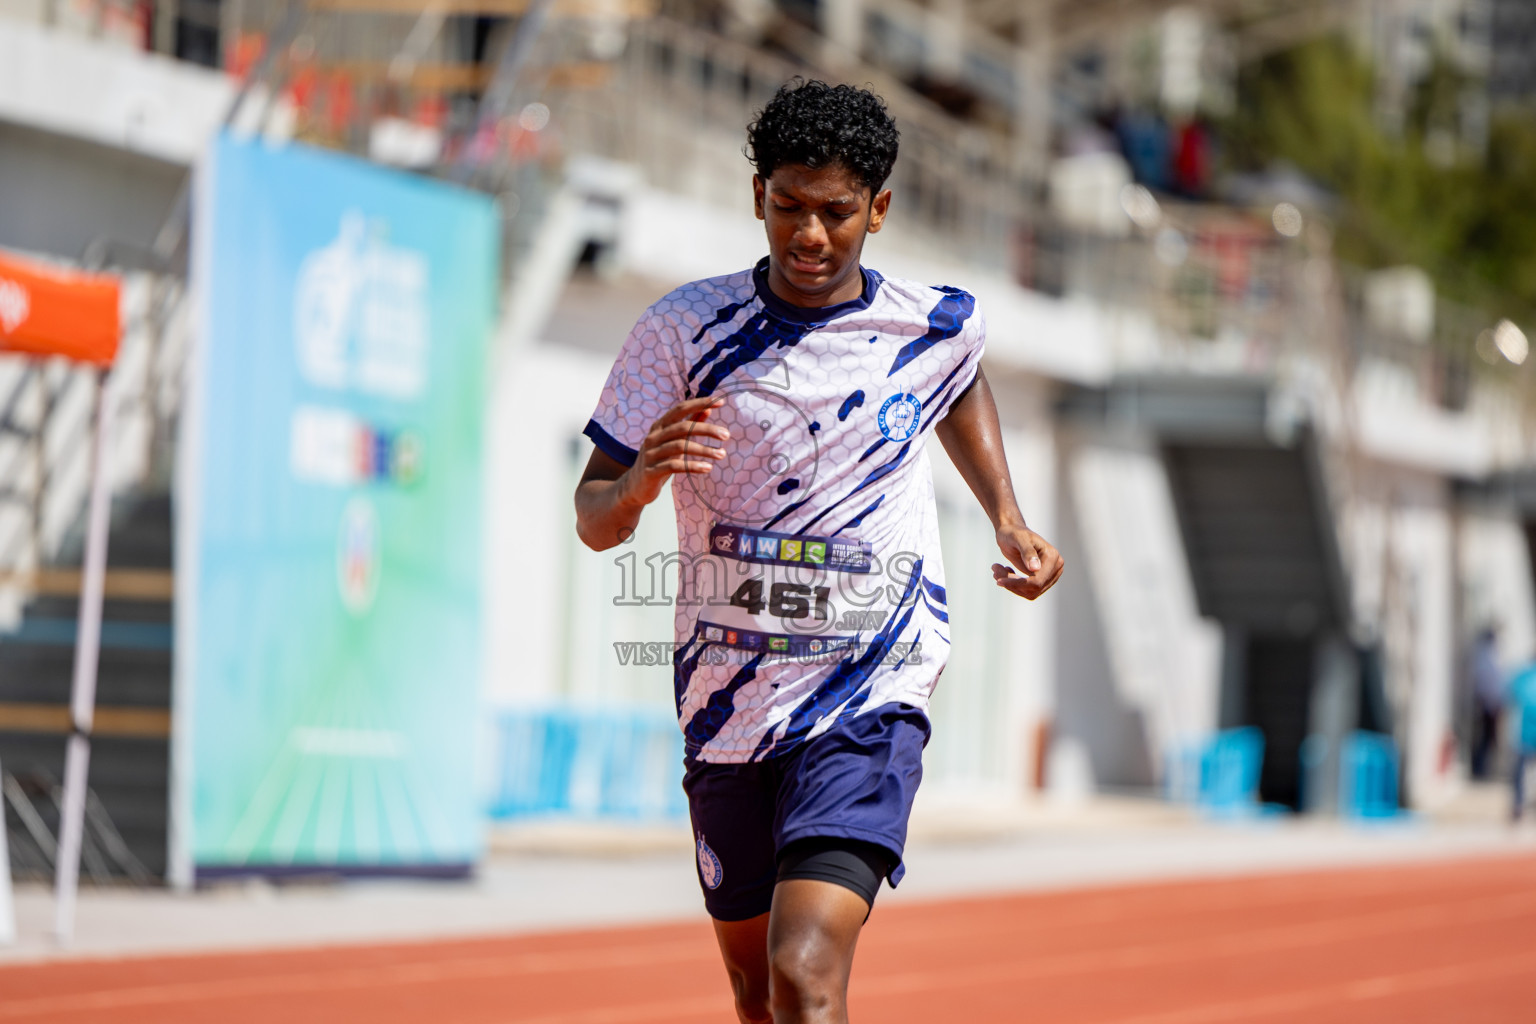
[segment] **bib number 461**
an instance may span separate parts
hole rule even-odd
[[[812,614],[811,598],[815,603],[815,618],[822,621],[828,618],[830,587],[812,587],[782,582],[774,583],[770,589],[767,603],[763,599],[763,579],[745,580],[730,598],[731,605],[743,608],[753,615],[760,614],[766,608],[769,613],[782,618],[795,619],[806,618]]]

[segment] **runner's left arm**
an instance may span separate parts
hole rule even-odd
[[[974,383],[952,406],[935,428],[939,440],[993,524],[999,548],[1014,568],[997,562],[992,566],[995,583],[1013,593],[1033,601],[1056,583],[1065,567],[1058,550],[1028,527],[1016,499],[1006,459],[996,405],[983,372],[978,368]]]

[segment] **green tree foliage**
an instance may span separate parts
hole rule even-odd
[[[1376,118],[1376,77],[1371,67],[1345,41],[1323,38],[1246,67],[1239,79],[1235,112],[1220,128],[1223,151],[1232,169],[1256,171],[1285,160],[1336,192],[1344,203],[1336,215],[1336,248],[1341,259],[1370,267],[1412,263],[1427,269],[1447,296],[1525,321],[1536,315],[1536,118],[1529,111],[1500,113],[1491,124],[1485,153],[1452,153],[1453,159],[1431,160],[1436,143],[1450,145],[1464,83],[1443,63],[1419,86],[1398,133],[1384,133]]]

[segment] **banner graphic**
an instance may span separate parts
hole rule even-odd
[[[201,183],[197,260],[203,310],[178,502],[178,643],[191,646],[178,659],[181,742],[185,814],[180,840],[200,876],[227,870],[316,866],[465,870],[480,852],[473,755],[480,678],[482,430],[485,352],[496,305],[498,219],[488,198],[299,145],[276,148],[224,138],[217,142]]]

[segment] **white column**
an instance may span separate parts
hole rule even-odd
[[[955,81],[962,77],[964,68],[966,11],[964,0],[933,0],[926,13],[926,36],[925,69],[932,77],[947,81]]]
[[[863,0],[822,0],[822,31],[828,44],[825,63],[833,67],[857,62],[862,59],[864,19],[865,14]]]
[[[1053,103],[1051,91],[1054,33],[1051,3],[1039,2],[1028,7],[1022,15],[1026,38],[1015,54],[1015,77],[1017,95],[1015,111],[1015,172],[1035,180],[1043,179],[1049,162]]]
[[[93,723],[110,512],[110,492],[108,466],[108,442],[111,435],[111,406],[107,372],[100,371],[96,385],[93,440],[90,461],[91,484],[74,665],[71,706],[72,731],[67,745],[58,860],[56,866],[55,938],[63,945],[72,941],[80,855],[82,849],[90,751],[89,739]]]
[[[1191,7],[1175,7],[1166,12],[1162,18],[1160,94],[1164,107],[1175,116],[1186,117],[1192,114],[1199,104],[1202,90],[1202,59],[1205,32],[1201,12]]]
[[[179,10],[179,0],[160,0],[155,4],[153,33],[154,37],[153,44],[156,52],[173,56],[175,52],[176,32]]]

